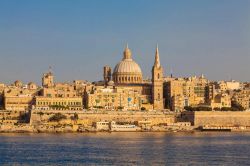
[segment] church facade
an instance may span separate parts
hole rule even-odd
[[[155,54],[155,60],[154,64],[152,68],[152,77],[151,81],[143,79],[143,75],[142,71],[140,67],[132,58],[132,53],[130,49],[129,49],[127,45],[123,53],[123,59],[119,62],[117,64],[114,68],[113,72],[112,73],[112,68],[108,66],[104,66],[104,72],[103,70],[104,76],[104,82],[105,86],[113,86],[117,88],[127,88],[131,89],[135,92],[140,94],[140,99],[141,104],[146,104],[151,105],[151,108],[155,110],[160,110],[164,109],[163,86],[163,69],[160,63],[159,51],[157,46]]]

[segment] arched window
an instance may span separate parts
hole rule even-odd
[[[158,72],[158,79],[160,79],[160,74]]]
[[[160,100],[160,93],[158,93],[158,100]]]

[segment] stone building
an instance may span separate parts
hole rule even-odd
[[[232,103],[242,106],[245,109],[249,109],[250,107],[250,88],[244,88],[246,89],[236,91],[233,96],[232,99]]]
[[[144,97],[139,94],[139,92],[131,88],[125,87],[120,87],[110,86],[106,87],[102,86],[96,86],[91,93],[88,94],[87,99],[87,107],[90,109],[97,108],[101,109],[114,110],[140,110],[142,106],[141,100],[142,101],[143,101],[142,97]]]
[[[115,67],[112,75],[114,83],[117,85],[120,84],[135,84],[142,83],[143,81],[143,77],[142,72],[140,67],[132,58],[132,54],[130,50],[127,45],[127,47],[125,49],[123,58]]]
[[[83,104],[82,97],[50,97],[36,96],[35,99],[35,105],[34,109],[39,110],[83,110]]]
[[[40,89],[36,84],[32,83],[32,84],[30,83],[26,86],[22,85],[24,84],[20,82],[22,81],[15,81],[13,85],[11,86],[6,86],[4,89],[4,109],[7,110],[15,110],[22,111],[31,109],[32,105],[34,102],[34,96],[38,95]]]
[[[241,89],[241,83],[234,80],[230,80],[232,81],[222,81],[216,82],[216,89],[218,89],[222,92],[236,90]]]
[[[178,95],[175,95],[171,97],[171,110],[176,112],[180,112],[184,111],[185,102],[184,97],[184,95],[180,94],[176,94]]]
[[[231,108],[231,98],[229,94],[225,93],[221,93],[216,95],[207,103],[212,109],[219,108],[220,108],[220,109],[224,107],[225,108]]]
[[[178,110],[182,110],[184,109],[180,109],[181,107],[183,108],[186,106],[195,106],[206,103],[206,88],[209,82],[203,75],[199,77],[193,76],[195,77],[169,79],[165,82],[164,83],[164,96],[166,100],[166,107],[169,108],[173,109],[175,107],[179,108]],[[173,103],[174,100],[175,102],[178,97],[178,100],[183,100],[182,102],[176,102],[181,104],[182,105],[177,106],[176,103]]]
[[[164,109],[163,86],[163,69],[160,64],[159,52],[157,46],[155,57],[155,62],[152,69],[152,79],[151,81],[145,80],[143,78],[143,74],[141,69],[139,65],[132,59],[132,55],[131,51],[127,46],[124,51],[123,54],[123,58],[115,67],[112,74],[111,73],[112,70],[111,67],[107,66],[104,67],[104,81],[106,85],[112,80],[114,84],[115,87],[120,88],[124,88],[124,89],[128,88],[132,89],[141,96],[144,96],[142,101],[139,102],[143,103],[152,104],[154,110],[160,110]]]
[[[4,94],[5,84],[1,83],[0,84],[0,109],[4,109],[3,108]]]

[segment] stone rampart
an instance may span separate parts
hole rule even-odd
[[[165,114],[161,112],[137,112],[133,111],[129,112],[125,111],[124,112],[112,111],[102,111],[98,112],[84,111],[43,111],[43,113],[40,112],[42,111],[34,110],[33,110],[31,115],[30,124],[32,125],[44,123],[47,123],[49,118],[55,114],[56,113],[62,113],[62,114],[67,116],[67,119],[70,119],[71,116],[74,116],[75,112],[78,116],[78,121],[86,123],[86,125],[92,125],[93,122],[104,121],[128,122],[132,122],[146,120],[151,121],[151,125],[156,125],[162,123],[174,123],[175,121],[175,115],[173,114]]]
[[[186,112],[182,113],[182,118],[189,121],[195,126],[223,126],[227,127],[232,126],[250,126],[250,111],[206,111],[198,111],[194,112]]]

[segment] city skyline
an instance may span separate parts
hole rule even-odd
[[[120,59],[126,43],[128,43],[134,59],[141,66],[144,78],[151,77],[150,71],[153,65],[155,47],[158,42],[161,60],[165,76],[169,76],[172,69],[173,76],[182,77],[204,74],[209,80],[227,80],[232,79],[240,81],[250,81],[248,73],[249,69],[248,63],[250,59],[250,30],[249,13],[250,5],[249,1],[207,1],[201,2],[197,1],[181,2],[158,1],[156,4],[152,1],[110,1],[106,2],[68,1],[56,1],[48,3],[44,1],[35,3],[27,0],[22,2],[14,1],[0,1],[0,18],[2,26],[0,28],[0,82],[9,83],[19,79],[25,82],[33,81],[40,84],[42,75],[51,65],[57,81],[70,81],[76,79],[83,79],[91,81],[97,81],[102,79],[102,67],[109,63],[113,69]]]

